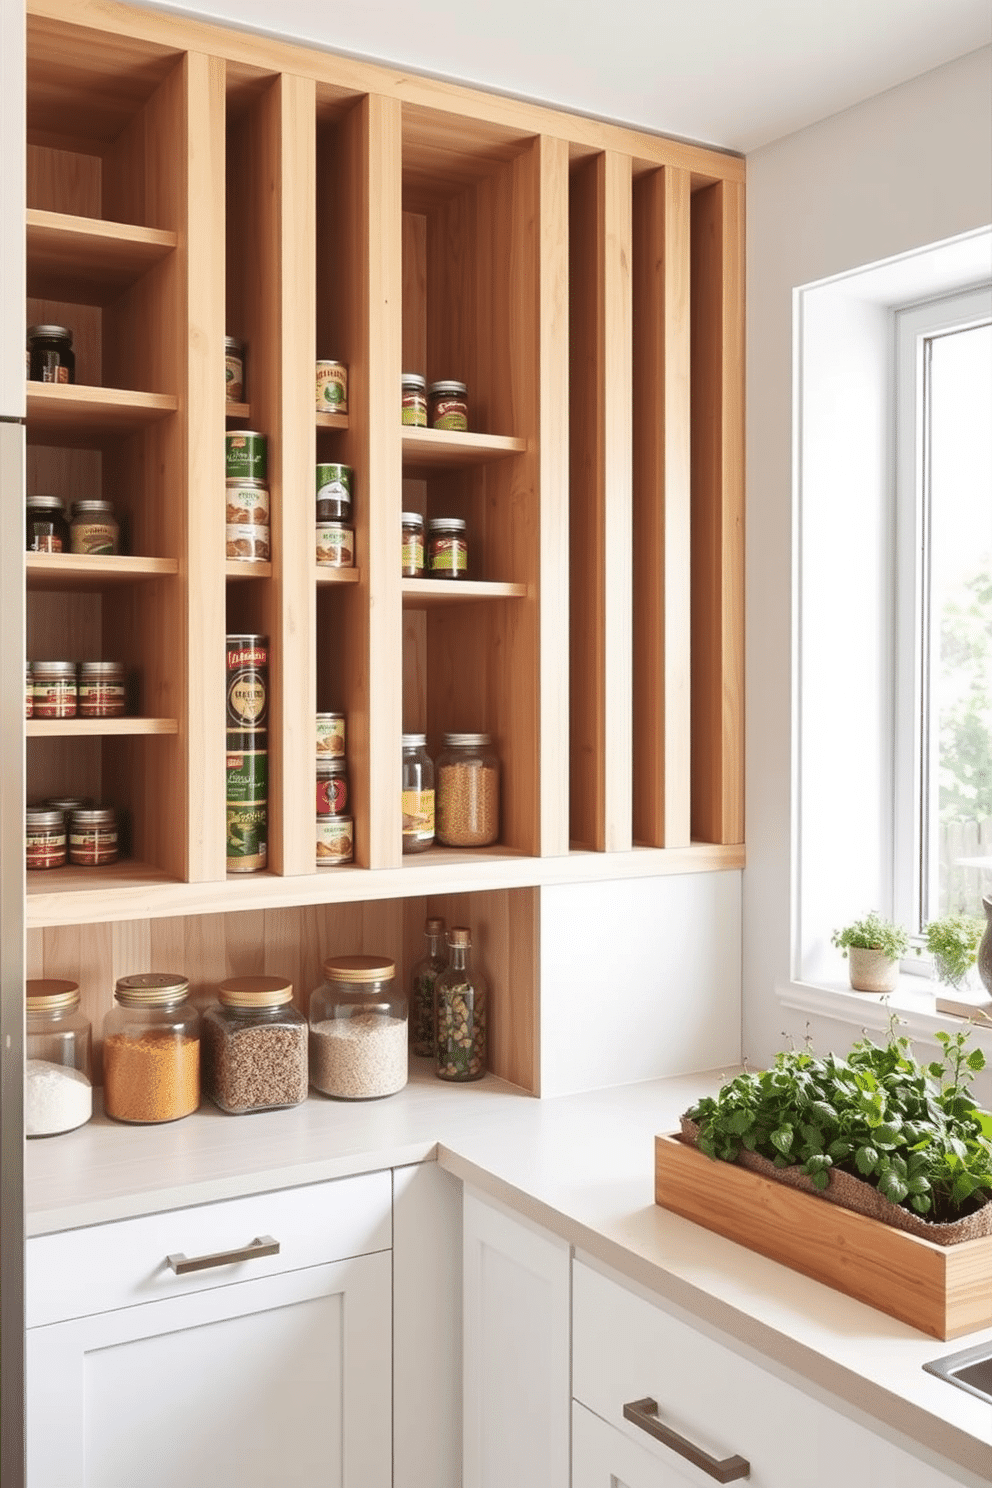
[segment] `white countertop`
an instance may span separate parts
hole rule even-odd
[[[978,1398],[922,1371],[922,1363],[992,1339],[992,1328],[944,1343],[661,1209],[653,1203],[653,1138],[676,1127],[681,1110],[720,1084],[727,1072],[697,1074],[569,1097],[538,1101],[493,1078],[461,1087],[437,1081],[418,1060],[407,1089],[386,1101],[351,1104],[313,1097],[292,1110],[232,1118],[208,1106],[178,1123],[137,1129],[98,1116],[74,1133],[27,1142],[25,1179],[28,1236],[437,1158],[454,1175],[564,1237],[578,1249],[652,1292],[792,1382],[834,1400],[896,1442],[907,1438],[992,1483],[992,1410]]]

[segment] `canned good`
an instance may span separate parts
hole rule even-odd
[[[346,364],[334,360],[325,359],[316,361],[316,412],[348,414],[348,370]]]
[[[265,481],[267,473],[267,441],[265,435],[256,431],[229,431],[226,435],[226,479],[242,477],[254,480]]]
[[[78,710],[81,717],[98,718],[124,716],[126,709],[125,669],[121,662],[106,661],[102,662],[84,662],[79,665]]]
[[[226,529],[226,557],[231,560],[243,562],[268,562],[271,556],[270,537],[270,529],[268,525],[243,525],[227,524]]]
[[[72,519],[69,525],[71,553],[105,556],[117,554],[119,550],[119,525],[114,515],[112,503],[102,500],[81,500],[74,503]]]
[[[316,548],[316,561],[318,565],[343,568],[352,567],[354,563],[354,529],[341,522],[324,522],[315,528]]]
[[[348,782],[345,762],[343,758],[318,761],[316,779],[316,816],[338,816],[346,814],[348,809]]]
[[[316,823],[316,868],[335,866],[352,862],[354,854],[354,836],[353,819],[346,815],[332,816],[317,816]]]
[[[227,808],[227,872],[253,872],[263,870],[267,863],[267,803],[243,804],[229,804]]]
[[[245,382],[244,365],[245,347],[243,343],[232,337],[225,337],[225,400],[230,403],[239,403],[244,401]]]
[[[226,523],[230,525],[241,526],[265,525],[269,523],[270,508],[268,487],[264,482],[245,478],[232,478],[225,482]]]
[[[77,670],[75,661],[33,661],[32,669],[33,713],[36,718],[65,719],[75,717],[77,713]]]
[[[38,552],[70,552],[70,531],[62,499],[52,495],[36,494],[26,498],[26,550]]]
[[[341,712],[325,712],[316,714],[316,751],[317,759],[339,756],[343,758],[346,752],[345,743],[345,715]]]
[[[432,428],[463,432],[468,430],[467,384],[453,380],[443,380],[432,383],[428,391],[429,424]]]
[[[103,866],[117,861],[119,856],[117,814],[113,808],[99,806],[91,809],[78,809],[73,811],[69,820],[68,843],[68,853],[70,861],[81,866]]]
[[[404,426],[419,427],[427,427],[427,409],[426,378],[418,374],[404,372],[401,376],[401,421]]]
[[[348,465],[324,462],[316,465],[316,501],[336,500],[347,503],[349,511],[353,495],[353,469]]]
[[[227,714],[228,726],[235,729],[258,728],[264,723],[267,712],[268,690],[268,636],[245,633],[227,635]]]
[[[466,578],[468,570],[468,550],[465,520],[457,518],[436,518],[428,523],[428,545],[427,565],[430,576],[447,579]]]
[[[31,718],[33,715],[33,673],[31,661],[26,661],[26,668],[25,718]]]
[[[72,348],[72,332],[69,328],[52,324],[28,326],[26,336],[28,356],[27,375],[30,380],[48,383],[71,384],[75,382],[75,355]]]
[[[228,805],[255,805],[267,802],[268,761],[267,734],[265,730],[251,730],[243,731],[229,730],[227,736],[227,785],[226,798]]]
[[[67,840],[65,816],[61,811],[40,807],[27,807],[25,818],[26,864],[27,870],[42,870],[64,866],[67,860]]]

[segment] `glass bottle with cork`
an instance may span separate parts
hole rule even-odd
[[[436,979],[449,963],[445,948],[445,922],[443,917],[429,917],[425,920],[424,935],[426,954],[413,967],[411,973],[410,1034],[411,1052],[422,1057],[432,1057],[435,1051],[434,999]]]
[[[454,1082],[467,1082],[479,1079],[485,1074],[487,1051],[487,988],[484,978],[470,966],[471,930],[467,927],[453,927],[449,933],[450,964],[435,981],[436,1071],[439,1078]]]

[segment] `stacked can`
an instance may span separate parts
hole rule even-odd
[[[269,491],[267,484],[267,444],[265,435],[252,431],[229,431],[226,436],[226,558],[244,562],[268,562],[271,556]]]
[[[342,712],[317,713],[316,727],[316,864],[318,868],[335,866],[353,861],[354,853],[353,817],[350,813],[345,741],[345,718]]]
[[[322,566],[343,568],[354,566],[354,529],[352,515],[353,471],[351,467],[343,464],[323,462],[316,465],[316,562]]]
[[[267,737],[268,677],[268,636],[244,633],[227,635],[227,871],[240,873],[263,870],[267,864],[267,792],[268,770]]]

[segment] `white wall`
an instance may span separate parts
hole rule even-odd
[[[783,1028],[802,1033],[802,1015],[781,1008],[775,989],[788,983],[792,961],[793,835],[792,637],[794,616],[793,531],[793,290],[798,286],[974,229],[992,220],[992,51],[988,47],[748,156],[747,519],[747,868],[744,875],[743,926],[744,1046],[753,1060],[767,1059],[780,1044]]]

